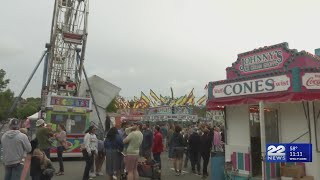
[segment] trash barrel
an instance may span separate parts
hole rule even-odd
[[[211,180],[221,180],[225,179],[224,171],[225,165],[225,153],[223,152],[211,152]]]

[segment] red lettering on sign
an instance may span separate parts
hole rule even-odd
[[[307,86],[320,86],[320,79],[315,79],[312,77],[308,79],[306,83]]]
[[[214,89],[214,92],[217,93],[223,93],[223,88],[219,88],[221,89]]]

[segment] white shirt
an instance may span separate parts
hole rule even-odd
[[[98,144],[98,140],[95,134],[86,133],[84,137],[84,144],[86,149],[88,153],[91,153],[91,151],[95,151],[96,153],[98,152],[97,148]]]

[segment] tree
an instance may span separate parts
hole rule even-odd
[[[30,97],[26,99],[22,99],[21,102],[17,108],[17,111],[16,116],[20,119],[26,119],[27,117],[32,115],[40,110],[41,104],[41,98],[36,98]]]
[[[9,79],[5,79],[6,72],[2,69],[0,69],[0,121],[4,120],[6,117],[8,113],[8,111],[12,104],[14,98],[14,94],[10,89],[6,89],[8,84],[9,84],[10,80]]]
[[[110,112],[108,113],[115,112],[113,113],[117,112],[118,107],[117,109],[116,104],[116,99],[114,98],[106,108],[106,112]]]
[[[5,79],[6,72],[2,69],[0,69],[0,92],[2,92],[5,88],[6,90],[6,88],[10,81],[9,79]]]

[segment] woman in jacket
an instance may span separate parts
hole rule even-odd
[[[185,146],[183,137],[181,133],[182,128],[178,125],[176,126],[175,127],[175,131],[172,137],[170,144],[172,145],[173,151],[173,157],[174,161],[173,162],[175,171],[177,176],[181,175],[182,163],[184,151]]]
[[[95,126],[91,125],[88,129],[85,133],[86,133],[84,137],[84,149],[82,150],[83,156],[86,162],[86,164],[83,176],[83,180],[87,180],[89,179],[89,175],[91,168],[92,167],[94,163],[94,159],[95,155],[97,155],[98,152],[97,147],[98,140],[95,134],[96,130]]]
[[[108,132],[107,135],[104,145],[106,152],[106,172],[109,176],[109,179],[112,180],[114,175],[118,178],[116,179],[120,179],[120,174],[122,158],[122,154],[121,153],[123,150],[124,145],[123,144],[122,139],[118,133],[118,131],[116,127],[112,127]]]
[[[158,163],[159,163],[160,170],[161,168],[161,157],[160,159],[161,154],[163,151],[164,146],[163,145],[163,140],[162,136],[160,132],[160,128],[161,127],[157,126],[156,125],[153,139],[153,144],[152,151],[154,160]]]
[[[65,125],[59,124],[58,127],[58,132],[60,133],[55,134],[55,137],[57,141],[57,155],[59,163],[59,172],[56,174],[57,176],[64,175],[64,171],[63,158],[63,151],[65,150],[66,136],[66,130],[64,126]]]

